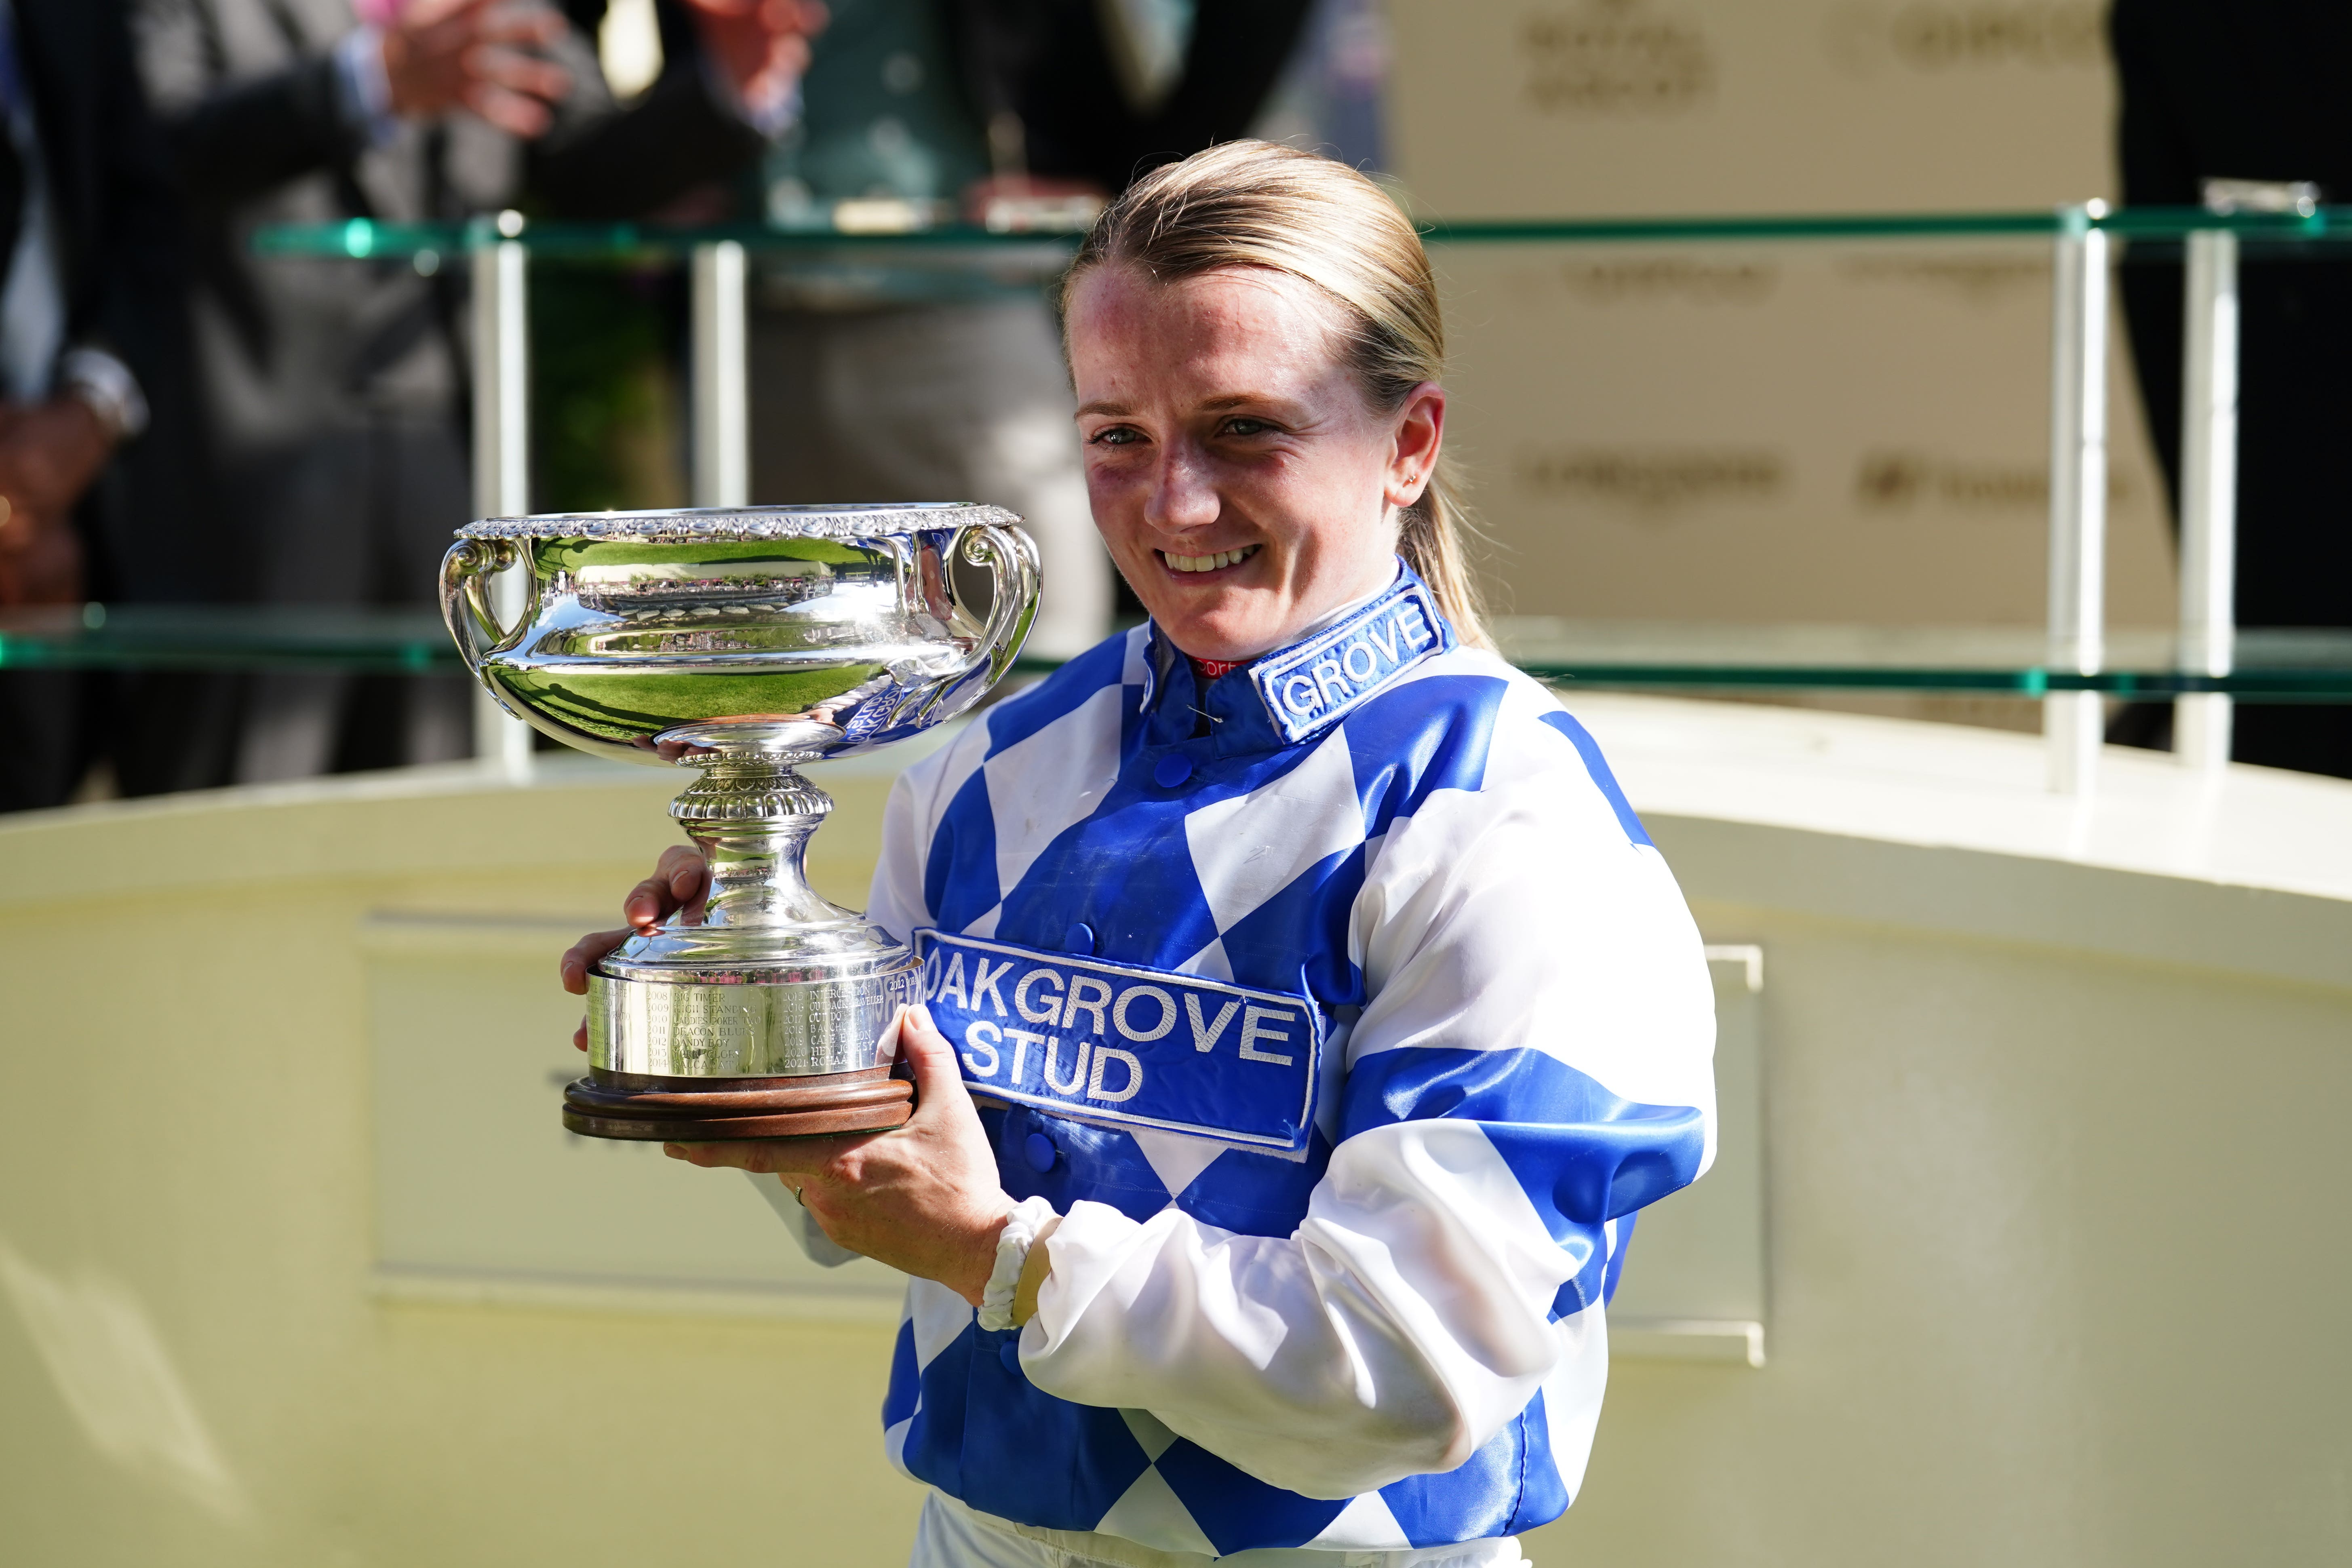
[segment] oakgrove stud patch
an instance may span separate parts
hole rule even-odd
[[[963,1077],[973,1090],[1076,1120],[1172,1131],[1271,1152],[1304,1152],[1311,1127],[1323,1035],[1321,1014],[1307,999],[1159,969],[1124,965],[922,929],[914,937],[922,969],[921,994],[940,1029],[958,1052]]]

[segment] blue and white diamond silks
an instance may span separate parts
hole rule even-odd
[[[1635,1210],[1695,1178],[1713,1156],[1712,1004],[1698,937],[1671,878],[1586,734],[1544,689],[1454,637],[1405,572],[1390,592],[1320,635],[1206,687],[1149,627],[1106,643],[980,720],[904,775],[892,798],[869,915],[939,960],[985,957],[997,989],[934,999],[959,1031],[983,1021],[1001,1032],[958,1041],[1008,1194],[1045,1196],[1062,1215],[1036,1318],[1018,1333],[984,1333],[962,1299],[927,1280],[911,1284],[883,1416],[893,1461],[978,1510],[1035,1527],[1115,1535],[1169,1551],[1422,1546],[1518,1531],[1559,1515],[1580,1479],[1606,1377],[1605,1298]],[[1206,1028],[1226,1005],[1261,1007],[1252,1047],[1274,1058],[1311,1036],[1314,1081],[1240,1056],[1235,1031]],[[1027,1019],[1002,986],[1033,973]],[[1192,1066],[1188,998],[1210,1046]],[[1286,1147],[1249,1142],[1291,1119]]]

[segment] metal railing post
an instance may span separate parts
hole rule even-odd
[[[2187,239],[2180,490],[2179,592],[2177,668],[2183,672],[2219,677],[2231,672],[2234,649],[2235,491],[2237,465],[2239,354],[2238,237],[2231,231],[2193,232]],[[2232,721],[2232,699],[2225,693],[2199,693],[2177,698],[2174,711],[2174,755],[2179,764],[2202,771],[2222,769],[2230,759]]]
[[[749,503],[750,478],[745,253],[740,242],[721,241],[695,245],[691,256],[693,504],[698,507],[742,506]]]
[[[2054,249],[2049,549],[2049,658],[2054,670],[2097,674],[2104,660],[2104,582],[2107,474],[2105,368],[2108,306],[2108,242],[2093,221],[2105,215],[2104,202],[2067,210]],[[2096,691],[2052,692],[2043,701],[2043,721],[2050,788],[2060,793],[2083,794],[2095,788],[2105,710]]]
[[[471,255],[473,299],[473,456],[475,511],[481,517],[520,515],[530,512],[528,343],[526,247],[517,237],[524,227],[521,215],[508,210],[495,218],[498,239],[476,244]],[[484,689],[477,692],[473,724],[477,762],[503,775],[520,778],[529,773],[531,755],[530,729],[506,714]],[[522,611],[525,584],[520,569],[509,569],[492,581],[490,599],[502,625],[512,626]]]

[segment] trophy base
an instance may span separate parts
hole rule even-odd
[[[882,1066],[831,1074],[798,1077],[710,1079],[631,1074],[598,1068],[566,1087],[562,1118],[566,1129],[580,1135],[627,1141],[699,1142],[826,1136],[885,1131],[905,1124],[912,1114],[913,1085]]]

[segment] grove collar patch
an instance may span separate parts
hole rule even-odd
[[[1425,584],[1407,571],[1390,591],[1336,625],[1301,643],[1263,658],[1249,668],[1249,675],[1275,728],[1286,742],[1297,744],[1339,720],[1421,660],[1453,646],[1452,634]]]

